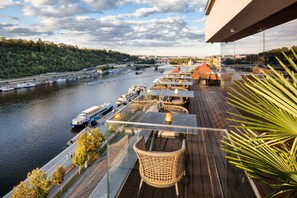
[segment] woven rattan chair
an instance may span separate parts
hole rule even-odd
[[[158,112],[166,112],[177,113],[181,113],[188,114],[188,110],[185,108],[181,106],[171,105],[164,105],[158,109]]]
[[[139,162],[139,170],[141,178],[141,182],[140,183],[138,192],[137,197],[139,197],[140,191],[144,181],[148,185],[158,188],[165,188],[175,186],[176,192],[177,197],[179,197],[178,182],[182,179],[185,174],[184,153],[185,155],[185,140],[183,140],[181,149],[176,151],[171,152],[149,151],[144,150],[144,139],[142,136],[135,144],[133,148],[138,158]]]
[[[178,89],[179,90],[188,91],[188,89],[184,87],[176,86],[171,86],[170,89],[173,90]]]
[[[168,88],[166,86],[158,85],[154,85],[156,86],[153,86],[149,89],[152,90],[165,90]]]
[[[168,105],[182,106],[182,107],[186,105],[186,104],[187,103],[182,100],[178,100],[176,101],[159,101],[163,104],[161,105],[167,105],[170,106]]]

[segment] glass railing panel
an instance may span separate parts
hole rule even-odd
[[[106,124],[108,142],[107,147],[106,174],[94,190],[90,197],[115,197],[120,195],[125,195],[127,189],[131,189],[137,192],[138,184],[131,187],[131,175],[139,175],[138,169],[137,158],[133,147],[140,137],[144,137],[147,150],[156,151],[168,150],[167,146],[160,146],[164,138],[164,134],[169,134],[169,138],[165,136],[170,142],[174,141],[173,145],[177,146],[181,145],[181,140],[185,138],[186,144],[185,165],[187,173],[185,180],[190,180],[187,182],[194,182],[188,186],[195,185],[195,190],[193,196],[198,196],[200,192],[207,192],[209,196],[224,197],[228,197],[228,194],[238,194],[249,190],[251,191],[249,182],[244,173],[228,164],[225,157],[225,153],[221,148],[221,141],[226,133],[226,129],[217,129],[197,127],[197,120],[195,114],[172,114],[170,121],[166,120],[166,113],[156,112],[158,104],[156,100],[146,95],[141,95],[119,112],[115,113],[111,120],[108,120]],[[186,184],[185,188],[189,188]],[[236,189],[233,187],[237,185]]]
[[[114,197],[124,192],[126,187],[129,186],[130,174],[139,170],[135,165],[137,158],[133,147],[137,140],[142,136],[146,139],[146,146],[148,150],[160,150],[158,142],[164,132],[170,133],[174,134],[174,139],[178,142],[182,139],[186,140],[187,149],[187,154],[190,160],[186,166],[190,170],[188,174],[189,177],[204,177],[204,180],[209,182],[208,187],[211,191],[210,192],[215,195],[219,194],[223,195],[227,195],[227,175],[228,175],[226,159],[224,157],[224,152],[220,148],[220,141],[226,131],[223,129],[210,129],[179,125],[165,124],[142,123],[141,114],[138,115],[139,122],[120,121],[112,120],[107,123],[118,129],[113,133],[115,138],[109,142],[108,155],[108,190],[110,197]]]

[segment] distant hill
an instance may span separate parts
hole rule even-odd
[[[286,58],[284,57],[283,52],[295,62],[296,62],[296,58],[292,52],[291,50],[292,48],[296,54],[297,52],[297,46],[293,45],[290,49],[286,47],[278,48],[266,51],[265,52],[265,61],[263,64],[263,52],[261,52],[257,54],[249,54],[242,58],[236,58],[235,60],[230,58],[225,59],[222,63],[227,65],[240,64],[256,64],[260,65],[267,64],[274,66],[279,66],[279,63],[276,57],[280,59],[282,62],[290,67],[290,64]]]
[[[13,39],[8,39],[2,38],[0,41],[0,78],[10,78],[28,76],[50,72],[55,72],[76,71],[93,66],[108,63],[120,63],[138,60],[137,57],[111,50],[86,49],[86,48],[81,49],[76,46],[68,45],[60,43],[61,44],[56,44],[39,40],[35,42],[31,40]]]

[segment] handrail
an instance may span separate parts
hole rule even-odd
[[[214,131],[223,132],[227,132],[227,129],[214,128],[200,127],[192,127],[179,125],[175,125],[159,124],[148,123],[134,122],[124,121],[110,120],[105,121],[108,123],[121,124],[128,125],[128,124],[132,125],[145,126],[164,127],[176,128],[179,129],[196,130],[201,130]],[[140,128],[142,127],[138,127],[136,128]]]

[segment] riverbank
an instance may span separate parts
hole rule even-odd
[[[115,69],[111,69],[107,70],[103,73],[98,71],[96,66],[96,68],[87,69],[79,71],[67,72],[55,72],[44,74],[43,74],[32,76],[18,78],[4,79],[0,80],[0,91],[12,91],[13,89],[26,88],[55,83],[63,83],[67,81],[73,81],[83,79],[93,78],[104,75],[110,74],[119,73],[130,68],[126,64],[124,65],[113,65],[117,68]],[[98,66],[98,68],[104,67],[105,65],[100,66],[102,67]],[[9,88],[14,88],[12,89]]]
[[[28,172],[37,167],[41,167],[48,162],[65,149],[68,141],[78,134],[76,132],[72,132],[71,121],[75,116],[83,110],[91,106],[98,105],[108,102],[114,103],[120,95],[126,94],[127,90],[133,85],[143,85],[147,87],[151,86],[153,79],[160,77],[162,74],[152,68],[143,69],[143,74],[137,75],[132,71],[127,70],[121,73],[74,81],[68,81],[64,83],[54,83],[49,85],[33,87],[26,89],[19,89],[9,92],[0,92],[0,146],[1,164],[4,164],[0,168],[0,186],[1,192],[0,197],[9,191],[22,180],[24,180]]]

